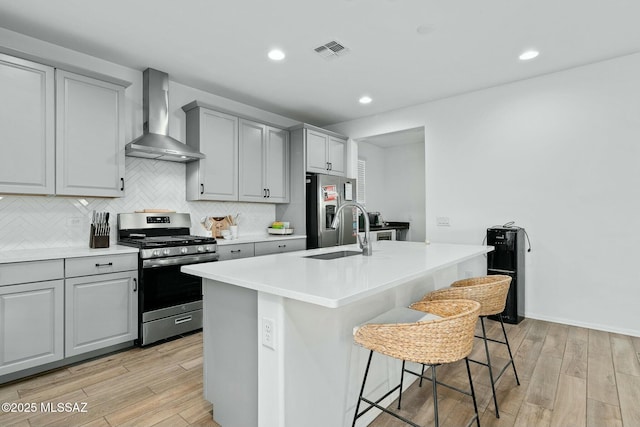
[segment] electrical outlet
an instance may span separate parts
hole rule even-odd
[[[436,222],[437,226],[450,226],[450,221],[449,217],[446,217],[442,216],[440,217],[436,217]]]
[[[274,320],[269,318],[263,317],[262,320],[262,345],[275,350],[275,324]]]

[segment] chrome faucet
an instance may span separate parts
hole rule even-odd
[[[364,218],[365,232],[364,240],[360,236],[356,227],[356,233],[360,249],[363,250],[362,254],[366,256],[372,255],[372,244],[370,238],[370,226],[369,217],[367,212],[365,208],[360,204],[356,202],[345,202],[339,206],[336,212],[333,220],[329,228],[336,229],[339,225],[340,219],[340,215],[343,209],[347,207],[353,207],[357,208],[361,211]]]

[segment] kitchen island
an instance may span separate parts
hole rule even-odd
[[[358,250],[356,245],[310,250],[223,262],[184,266],[181,271],[203,277],[204,326],[204,393],[207,400],[214,404],[214,419],[224,427],[249,426],[271,427],[284,426],[337,426],[350,425],[368,352],[354,344],[352,333],[354,327],[394,307],[408,305],[430,291],[445,286],[462,277],[486,273],[486,265],[483,255],[493,249],[487,246],[381,241],[374,244],[373,256],[356,255],[333,259],[315,259],[308,256],[345,250]],[[370,372],[368,392],[376,393],[391,388],[400,376],[393,359],[384,364],[380,358]],[[372,409],[357,425],[365,425],[376,415]]]

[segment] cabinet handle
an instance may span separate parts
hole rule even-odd
[[[204,194],[204,184],[201,183],[200,186],[201,186],[201,190],[200,194]]]
[[[267,198],[270,198],[270,189],[267,189]]]
[[[266,195],[266,189],[263,188],[263,198],[264,198],[268,197]]]
[[[191,315],[184,317],[180,318],[176,318],[174,322],[174,324],[178,325],[179,324],[191,321],[193,317],[191,316],[193,315]]]
[[[124,182],[124,178],[122,177],[120,178],[121,182],[121,186],[120,190],[123,191],[124,191],[125,184]]]
[[[332,170],[332,164],[333,163],[329,162],[329,170]]]
[[[242,251],[239,249],[237,250],[232,250],[229,252],[234,253],[239,253]]]
[[[278,245],[278,248],[286,248],[286,244],[282,244],[284,245]]]
[[[136,292],[137,292],[138,288],[137,278],[133,278],[134,287],[133,291]]]
[[[113,266],[113,262],[109,262],[110,263],[97,263],[96,262],[95,267],[112,266]]]

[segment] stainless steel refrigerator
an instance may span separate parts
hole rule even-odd
[[[340,205],[346,201],[356,201],[356,180],[342,177],[318,174],[309,174],[306,178],[306,209],[307,215],[306,219],[307,249],[356,243],[357,239],[358,210],[354,209],[344,209],[341,215],[339,228],[331,230],[330,225]]]

